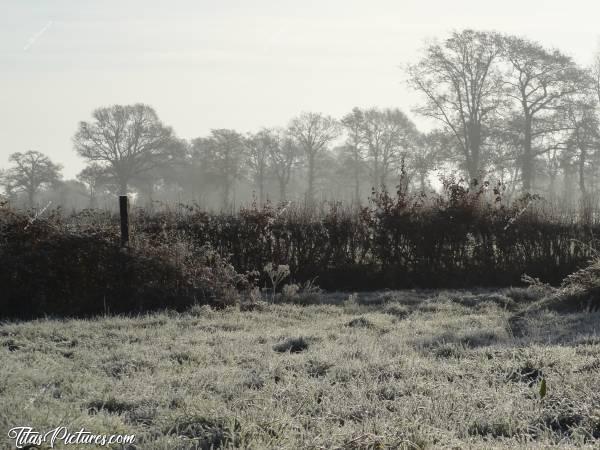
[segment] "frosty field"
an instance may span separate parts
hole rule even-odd
[[[515,288],[498,291],[404,291],[363,294],[325,294],[306,305],[261,303],[250,312],[232,308],[216,311],[204,305],[181,314],[168,312],[136,317],[102,317],[91,320],[42,320],[0,324],[0,427],[31,426],[41,431],[60,426],[109,434],[136,434],[135,449],[241,448],[262,449],[499,448],[596,447],[600,441],[600,358],[599,313],[559,314],[544,312],[514,322],[515,314],[536,298],[530,291]]]

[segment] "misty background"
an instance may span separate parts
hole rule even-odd
[[[534,2],[508,1],[495,8],[476,1],[441,2],[343,1],[334,0],[325,2],[254,1],[190,2],[45,1],[3,1],[0,19],[0,103],[0,168],[10,168],[9,154],[36,150],[62,166],[62,180],[73,180],[89,163],[74,151],[73,139],[80,121],[90,121],[96,108],[143,103],[152,107],[160,119],[191,150],[195,139],[208,137],[212,130],[235,130],[245,137],[262,129],[288,129],[291,120],[307,110],[340,120],[356,107],[398,110],[424,135],[441,124],[413,111],[424,104],[422,94],[408,86],[405,65],[418,62],[431,42],[446,39],[452,31],[466,29],[489,30],[525,37],[549,49],[557,48],[582,68],[591,67],[598,46],[597,7],[588,1],[573,1],[566,13],[563,1]],[[319,175],[326,182],[317,188],[322,197],[354,198],[351,174],[345,174],[341,148],[347,143],[343,128],[327,146],[332,174]],[[247,166],[230,195],[232,200],[246,201],[256,195],[257,186]],[[306,169],[300,155],[289,185],[290,197],[301,198],[306,192]],[[427,174],[427,185],[436,184],[437,169],[453,169],[452,162],[442,161]],[[374,182],[366,170],[361,183],[361,197],[367,196]],[[271,177],[266,188],[276,202],[280,197],[275,178]],[[221,202],[222,192],[199,199],[217,205]],[[388,183],[393,188],[400,168],[397,163]],[[82,195],[79,201],[70,201],[70,206],[86,206],[87,199]],[[171,200],[198,200],[182,197],[181,192],[165,197]],[[411,178],[415,186],[424,184],[415,176]],[[198,185],[196,189],[206,191],[206,186]],[[171,176],[181,181],[180,173]]]

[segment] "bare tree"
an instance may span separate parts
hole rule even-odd
[[[307,161],[308,180],[307,184],[306,201],[310,204],[314,204],[315,190],[315,163],[318,155],[326,150],[328,144],[340,135],[340,128],[338,122],[331,117],[318,113],[306,112],[291,120],[289,131],[305,154]]]
[[[503,198],[510,203],[516,191],[516,188],[520,181],[521,173],[521,167],[519,162],[522,151],[522,138],[521,134],[522,126],[522,119],[518,111],[509,110],[509,114],[499,119],[495,120],[492,127],[490,127],[488,140],[490,151],[490,163],[497,178],[505,187]]]
[[[97,192],[100,187],[107,185],[111,181],[111,177],[105,168],[95,162],[86,167],[77,175],[77,179],[86,185],[88,191],[89,203],[90,208],[95,208],[97,205]]]
[[[577,168],[578,181],[581,197],[584,203],[588,200],[588,189],[586,183],[586,169],[589,163],[591,154],[599,142],[598,130],[600,129],[595,111],[596,106],[595,99],[589,96],[578,95],[570,101],[565,109],[565,117],[568,125],[572,131],[567,142],[567,150],[571,152],[575,157]]]
[[[422,193],[426,191],[428,184],[427,179],[430,173],[436,169],[447,156],[452,147],[451,136],[438,130],[436,130],[424,135],[420,135],[415,142],[409,155],[409,163],[418,174],[419,188]]]
[[[343,151],[348,157],[353,174],[354,188],[354,199],[358,204],[360,201],[360,176],[364,165],[365,153],[363,132],[365,119],[363,111],[356,107],[353,110],[342,118],[341,123],[345,127],[347,136],[346,145]]]
[[[585,81],[583,74],[570,57],[564,55],[557,50],[547,51],[540,44],[520,38],[506,35],[503,39],[504,50],[503,55],[509,64],[504,83],[506,87],[506,95],[515,101],[522,113],[522,152],[520,156],[523,190],[528,193],[532,188],[535,174],[534,165],[536,157],[550,150],[546,148],[533,148],[534,141],[543,135],[558,130],[563,126],[555,121],[550,121],[547,116],[552,114],[567,97],[581,89]],[[536,121],[537,117],[542,115],[546,116],[544,121]]]
[[[14,186],[13,181],[8,170],[0,169],[0,186],[4,187],[5,197],[9,200],[13,199],[15,193],[14,190]]]
[[[172,129],[162,124],[153,108],[145,104],[125,105],[118,105],[96,109],[93,113],[94,122],[80,122],[78,129],[73,139],[75,148],[78,154],[90,161],[97,162],[111,172],[119,184],[120,193],[126,194],[129,183],[133,177],[164,163],[169,157],[168,148],[174,138]]]
[[[10,155],[9,160],[13,165],[8,171],[5,178],[7,182],[13,190],[23,190],[27,195],[29,207],[34,207],[35,199],[36,195],[42,187],[55,183],[61,179],[61,166],[52,162],[47,156],[37,151],[30,151],[23,153],[18,152]]]
[[[593,86],[595,92],[598,100],[598,104],[600,105],[600,48],[595,54],[593,63],[591,71]]]
[[[426,100],[425,105],[416,109],[419,114],[441,121],[455,137],[463,157],[467,173],[472,181],[479,177],[484,163],[483,149],[486,126],[499,106],[500,78],[494,65],[501,51],[501,45],[497,34],[465,30],[461,32],[454,32],[443,44],[435,43],[429,46],[421,61],[408,67],[409,81],[412,87],[424,94]]]
[[[221,188],[222,196],[222,208],[228,208],[231,203],[231,195],[235,187],[236,182],[242,178],[244,169],[243,163],[246,156],[246,149],[242,135],[234,130],[226,129],[212,129],[210,137],[195,139],[192,143],[192,149],[201,160],[202,170],[203,174],[211,174],[215,183]]]
[[[287,189],[293,169],[297,163],[300,155],[300,150],[294,140],[284,131],[281,130],[274,135],[276,139],[276,145],[269,148],[269,163],[270,169],[275,176],[277,180],[279,188],[279,201],[282,202],[286,200]]]
[[[372,108],[364,112],[364,119],[362,127],[363,140],[367,146],[367,158],[370,165],[373,183],[373,187],[385,187],[390,176],[399,166],[401,162],[407,155],[409,149],[416,141],[418,133],[414,125],[403,112],[397,109],[388,109],[380,110],[376,108]]]
[[[245,140],[245,144],[247,148],[248,160],[248,165],[252,173],[253,180],[259,191],[259,205],[263,205],[265,198],[265,184],[269,167],[269,154],[277,151],[278,143],[277,139],[272,130],[267,129],[263,129],[256,133],[248,135]]]
[[[174,179],[176,176],[177,169],[185,165],[187,153],[186,143],[182,140],[178,139],[172,139],[164,146],[161,161],[148,170],[139,173],[133,176],[131,180],[131,186],[139,193],[147,208],[151,210],[154,206],[154,201],[155,193],[160,185],[163,187]]]

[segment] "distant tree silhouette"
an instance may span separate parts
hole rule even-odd
[[[221,189],[222,199],[221,203],[223,208],[228,208],[231,203],[231,195],[236,184],[242,177],[244,173],[244,160],[246,156],[246,149],[242,135],[234,130],[228,129],[212,129],[209,137],[205,138],[198,138],[192,141],[192,151],[200,158],[203,173],[212,175],[215,184]]]
[[[90,122],[80,122],[78,129],[73,139],[75,148],[78,154],[90,161],[98,163],[112,174],[118,183],[120,193],[127,194],[128,184],[132,178],[168,161],[171,156],[169,148],[174,138],[172,129],[162,124],[153,108],[145,104],[125,105],[118,105],[96,109],[93,113],[94,120]]]
[[[317,156],[322,152],[326,150],[329,143],[339,136],[341,131],[338,122],[330,116],[326,116],[320,113],[305,112],[290,121],[289,129],[289,133],[296,141],[305,154],[307,161],[307,185],[306,200],[308,204],[314,203],[315,195],[315,164]]]
[[[100,187],[105,186],[111,182],[111,176],[105,168],[96,163],[92,163],[81,171],[77,176],[77,179],[86,185],[88,191],[89,203],[90,208],[94,208],[97,207],[97,192]]]
[[[498,34],[465,30],[461,32],[454,32],[442,44],[436,43],[428,46],[421,61],[408,67],[410,84],[425,96],[425,103],[416,109],[419,114],[441,121],[447,129],[452,132],[458,143],[469,178],[473,181],[480,177],[485,158],[483,154],[486,129],[499,106],[501,95],[501,80],[497,69],[494,64],[501,54],[502,45]]]
[[[405,114],[398,109],[388,109],[380,110],[376,108],[372,108],[364,112],[364,119],[362,128],[363,138],[367,148],[367,157],[372,179],[372,187],[380,188],[386,185],[391,174],[398,169],[402,160],[406,158],[408,152],[418,137],[418,133],[415,126]]]
[[[10,155],[8,160],[14,165],[7,172],[5,176],[5,185],[10,186],[10,190],[16,191],[20,190],[26,193],[29,207],[34,207],[36,195],[42,187],[50,185],[57,182],[61,177],[61,166],[52,162],[47,156],[37,151],[30,150],[24,153],[17,152]]]
[[[360,108],[354,107],[352,112],[347,114],[340,120],[345,129],[347,138],[345,147],[341,151],[346,157],[346,161],[350,164],[353,175],[354,191],[354,201],[360,202],[360,176],[364,168],[365,150],[365,141],[363,133],[364,129],[364,113]]]
[[[584,88],[585,78],[583,71],[577,67],[572,59],[556,50],[548,51],[536,42],[512,36],[506,36],[502,38],[503,56],[509,63],[504,77],[505,95],[515,103],[520,112],[522,131],[522,151],[518,158],[521,163],[522,187],[524,192],[531,192],[535,173],[534,164],[535,157],[547,152],[551,149],[543,145],[534,148],[534,143],[539,142],[547,135],[558,129],[564,128],[564,123],[553,119],[556,110],[562,106],[569,96]]]
[[[275,176],[279,187],[279,202],[287,201],[287,188],[289,184],[293,170],[298,162],[301,151],[297,144],[289,134],[282,130],[280,130],[272,136],[274,136],[277,144],[269,148],[269,163],[270,169]]]
[[[263,205],[265,198],[265,184],[269,169],[269,155],[277,151],[279,143],[277,137],[272,130],[267,129],[263,129],[258,132],[247,136],[244,142],[247,149],[247,162],[254,183],[258,189],[259,195],[259,205]]]

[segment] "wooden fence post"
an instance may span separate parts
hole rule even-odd
[[[121,247],[126,249],[129,245],[129,232],[128,209],[128,199],[127,195],[120,195],[119,198],[120,215],[121,235]]]

